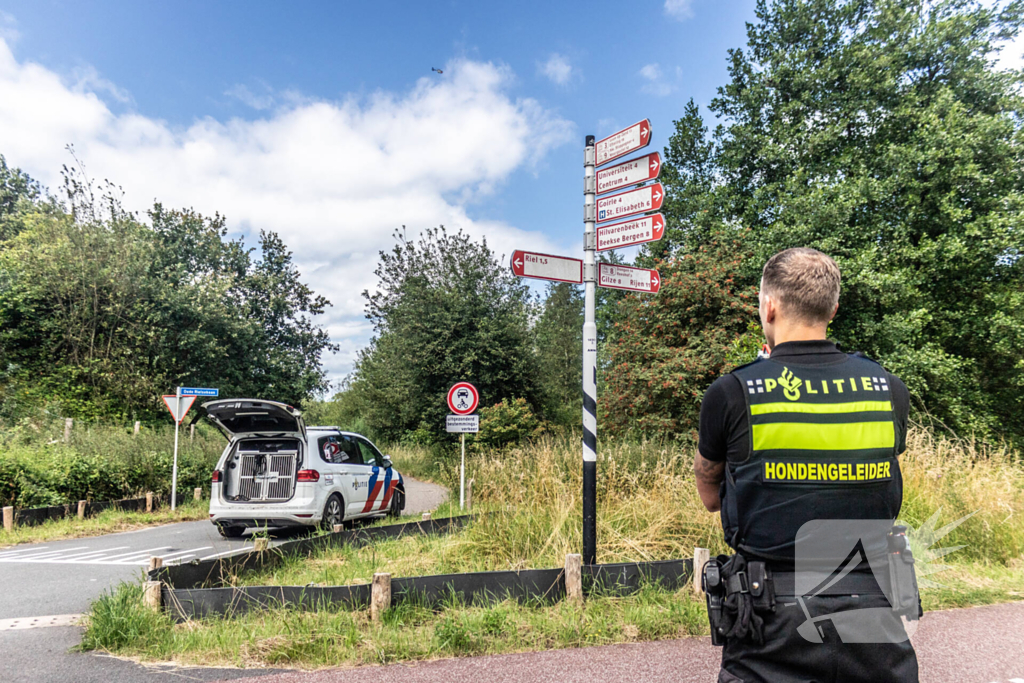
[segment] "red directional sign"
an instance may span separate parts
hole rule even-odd
[[[643,148],[651,142],[651,124],[647,118],[637,123],[597,142],[595,146],[595,165],[599,166]]]
[[[604,287],[649,293],[658,293],[661,284],[658,270],[637,268],[603,263],[599,263],[598,285]]]
[[[601,222],[614,219],[622,218],[639,213],[658,210],[662,207],[664,196],[663,187],[659,182],[642,188],[598,199],[597,204],[597,220]]]
[[[448,406],[452,412],[458,415],[467,415],[473,412],[477,407],[479,403],[479,392],[473,385],[467,382],[459,382],[451,387],[447,395]]]
[[[511,259],[512,272],[517,276],[573,283],[578,284],[582,283],[582,260],[570,258],[530,252],[519,250],[514,250]]]
[[[655,179],[660,175],[661,165],[660,154],[656,152],[618,164],[596,172],[596,192],[600,194]]]
[[[659,213],[634,219],[602,226],[597,229],[597,251],[603,251],[635,245],[659,240],[663,237],[665,223],[663,215]]]

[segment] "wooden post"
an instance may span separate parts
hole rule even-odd
[[[8,532],[12,532],[14,528],[15,516],[13,506],[7,506],[3,508],[3,522],[4,530]]]
[[[466,511],[469,512],[472,510],[472,492],[474,479],[470,479],[467,484],[465,506]]]
[[[86,510],[87,501],[83,500],[78,501],[77,516],[80,519],[84,519]]]
[[[422,514],[422,521],[430,521],[431,517],[431,513],[427,512],[426,512]]]
[[[203,489],[201,488],[195,488],[194,491],[194,500],[198,501],[202,501],[203,495],[202,497]]]
[[[149,562],[149,571],[151,572],[162,567],[163,563],[162,557],[158,556],[151,556]]]
[[[149,513],[153,512],[153,492],[146,492],[146,512]]]
[[[371,620],[374,622],[379,622],[385,610],[389,609],[391,602],[391,573],[374,573],[371,588]]]
[[[704,565],[710,560],[710,553],[709,549],[695,547],[694,551],[693,566],[693,590],[696,596],[702,595],[701,579]]]
[[[256,537],[254,541],[253,551],[258,552],[263,552],[268,550],[269,546],[269,539],[265,537]]]
[[[565,558],[565,565],[564,569],[565,577],[566,599],[570,602],[581,606],[583,602],[582,579],[582,554],[567,554]]]
[[[333,525],[332,529],[333,533],[339,533],[343,531],[344,529],[344,525],[340,524],[335,524],[337,525]]]
[[[73,418],[66,418],[65,423],[63,440],[66,444],[70,441],[73,423]]]
[[[138,420],[134,422],[133,435],[134,436],[138,436],[138,435],[140,431],[140,420],[139,422]]]
[[[157,581],[146,581],[144,592],[144,604],[155,611],[159,611],[161,607],[161,582]]]
[[[190,425],[190,442],[194,441],[195,429],[195,424],[193,423],[191,424]]]

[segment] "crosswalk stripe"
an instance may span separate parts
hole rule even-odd
[[[113,550],[118,550],[127,548],[130,546],[121,546],[117,547],[101,550],[87,552],[60,558],[69,561],[74,561],[78,559],[93,558],[90,556],[102,555]]]
[[[67,552],[87,549],[88,545],[79,547],[58,550],[48,551],[48,552],[31,555],[22,555],[12,559],[11,561],[16,561],[20,562],[28,560],[45,559],[53,556],[57,556]]]
[[[8,556],[12,556],[16,554],[21,553],[33,552],[46,549],[49,547],[47,546],[43,546],[39,547],[32,547],[24,548],[16,550],[0,552],[0,559]]]

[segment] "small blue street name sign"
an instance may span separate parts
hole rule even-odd
[[[219,395],[219,389],[215,388],[195,388],[183,387],[179,390],[182,396],[211,396],[215,397]]]

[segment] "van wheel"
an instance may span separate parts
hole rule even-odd
[[[344,510],[341,497],[337,494],[332,494],[326,502],[321,521],[320,526],[327,531],[333,531],[334,525],[341,525],[344,520]]]
[[[404,494],[397,489],[393,494],[387,515],[390,517],[395,518],[400,517],[403,508]]]
[[[218,525],[217,527],[221,536],[225,538],[240,538],[244,533],[246,527],[238,526]]]

